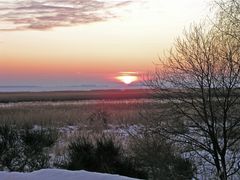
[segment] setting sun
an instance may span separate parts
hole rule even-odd
[[[121,75],[117,76],[116,79],[121,81],[122,82],[126,84],[130,84],[138,80],[138,77],[136,72],[122,72]]]

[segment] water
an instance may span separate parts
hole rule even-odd
[[[38,92],[57,91],[80,91],[95,90],[99,90],[120,89],[130,89],[143,88],[145,87],[139,84],[126,85],[122,84],[113,84],[109,85],[99,84],[94,84],[92,85],[88,85],[70,86],[0,86],[0,92]]]

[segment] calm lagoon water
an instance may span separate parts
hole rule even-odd
[[[123,85],[125,84],[113,84],[109,85],[99,84],[95,84],[91,85],[87,85],[71,86],[0,86],[0,92],[38,92],[57,91],[79,91],[96,90],[100,90],[117,89],[129,89],[144,88],[144,86],[139,84]]]

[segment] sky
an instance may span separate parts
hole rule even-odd
[[[171,47],[175,39],[182,34],[183,29],[188,27],[191,23],[200,21],[208,16],[210,6],[210,0],[0,0],[0,86],[29,85],[72,85],[102,83],[113,83],[117,81],[115,77],[124,72],[129,72],[141,75],[154,69],[154,62],[166,51]]]

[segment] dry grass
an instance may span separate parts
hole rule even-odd
[[[141,123],[142,117],[140,112],[147,110],[148,111],[156,111],[155,103],[152,99],[146,98],[147,96],[140,89],[139,94],[130,94],[137,91],[129,91],[121,93],[120,91],[101,91],[96,94],[87,92],[88,96],[82,92],[76,92],[76,94],[72,92],[33,93],[0,93],[0,101],[5,102],[6,103],[0,103],[0,123],[13,124],[20,128],[26,125],[31,126],[38,125],[42,127],[47,127],[56,128],[59,133],[59,138],[52,150],[52,161],[60,159],[64,156],[69,143],[81,135],[89,134],[92,136],[101,136],[103,132],[109,132],[107,131],[102,131],[113,127],[126,127],[123,125],[136,124]],[[165,108],[166,104],[157,102],[158,108],[160,107]],[[114,132],[110,131],[109,134],[120,140]],[[102,100],[103,96],[108,97]],[[113,94],[117,95],[115,99]],[[106,118],[106,122],[104,122],[104,118]]]
[[[81,91],[71,91],[49,92],[19,92],[13,93],[15,92],[5,93],[0,93],[0,103],[19,102],[23,102],[42,101],[66,101],[87,100],[103,100],[110,99],[108,100],[125,99],[130,99],[149,98],[151,95],[151,90],[145,89],[131,89],[129,90],[103,90]]]
[[[99,122],[89,122],[89,117],[94,113],[100,111],[106,112],[107,116],[107,124],[119,124],[134,123],[138,121],[140,117],[139,114],[140,109],[145,107],[146,108],[150,102],[150,100],[93,100],[91,101],[82,101],[60,102],[27,102],[23,103],[1,104],[0,107],[0,120],[2,123],[5,122],[9,124],[15,124],[21,126],[25,124],[46,126],[55,127],[63,127],[71,125],[90,125],[89,123],[95,124],[99,124]]]
[[[116,98],[107,98],[103,100],[98,99],[100,96],[94,100],[91,99],[97,96],[96,94],[91,97],[84,97],[88,100],[80,100],[81,96],[73,100],[71,99],[78,95],[77,94],[66,92],[59,93],[42,93],[38,94],[32,93],[22,93],[11,94],[11,96],[7,96],[6,94],[0,94],[0,101],[11,101],[11,103],[0,103],[0,123],[13,124],[20,128],[26,125],[31,126],[38,125],[42,127],[47,127],[56,128],[57,132],[59,132],[59,137],[57,142],[53,148],[51,153],[52,157],[51,163],[60,160],[64,157],[69,143],[70,142],[76,139],[81,135],[89,134],[92,136],[101,136],[105,132],[109,135],[114,136],[118,142],[121,142],[126,149],[126,139],[115,132],[115,127],[125,128],[125,126],[135,124],[142,123],[142,118],[141,113],[146,111],[149,112],[157,110],[154,101],[148,98],[142,99],[140,95],[135,100],[131,94],[131,98],[125,98],[130,93],[121,94]],[[158,108],[165,108],[167,103],[158,102],[157,103]],[[109,97],[113,96],[113,92],[108,95],[109,91],[100,92],[102,98],[103,93]],[[110,129],[114,131],[107,131]],[[131,91],[132,94],[135,91]]]

